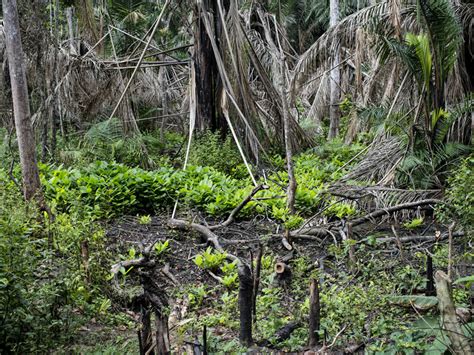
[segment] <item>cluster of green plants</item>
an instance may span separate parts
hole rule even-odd
[[[199,254],[195,257],[194,262],[199,268],[213,272],[217,272],[218,274],[222,274],[221,281],[223,285],[229,289],[232,289],[236,287],[238,283],[237,262],[235,261],[231,263],[224,261],[228,258],[226,253],[221,253],[216,251],[212,251],[212,248],[208,247],[203,253]]]
[[[474,155],[471,155],[462,161],[458,168],[454,170],[454,171],[448,180],[449,185],[446,194],[448,204],[440,207],[437,212],[437,216],[439,219],[447,224],[457,221],[468,233],[472,233],[474,222],[474,211],[472,207],[474,204],[474,193],[472,187],[474,184]]]
[[[231,136],[227,135],[224,139],[220,132],[216,132],[206,131],[206,132],[199,134],[193,141],[190,148],[189,161],[190,164],[200,166],[208,166],[232,176],[239,178],[247,176],[247,173],[245,167],[242,163],[242,159]]]
[[[104,233],[91,219],[71,211],[67,214],[56,211],[54,220],[42,213],[33,205],[26,204],[14,185],[0,172],[0,251],[0,340],[0,352],[4,353],[46,352],[57,345],[69,342],[77,329],[92,317],[106,319],[111,303],[107,296],[106,269],[103,264],[107,258],[103,245],[104,241]],[[81,253],[81,248],[88,248],[88,258]]]
[[[232,210],[249,194],[253,187],[248,177],[237,179],[213,168],[190,165],[184,171],[165,164],[152,171],[113,162],[97,161],[78,168],[41,164],[40,169],[45,193],[49,201],[61,211],[81,210],[98,218],[106,218],[129,214],[142,214],[153,213],[160,209],[169,207],[177,199],[188,208],[198,208],[213,216],[221,216]],[[287,172],[279,170],[260,178],[260,182],[269,185],[270,189],[259,192],[259,199],[250,201],[241,212],[242,216],[246,217],[258,214],[268,215],[285,224],[287,228],[296,228],[302,223],[302,217],[315,211],[325,203],[326,197],[324,193],[326,185],[342,176],[348,168],[344,165],[361,147],[347,147],[336,149],[330,144],[326,149],[302,154],[295,158],[295,170],[299,186],[296,196],[297,215],[291,216],[286,208],[285,189],[287,182]],[[343,217],[357,213],[354,207],[348,204],[331,200],[324,213],[329,216]],[[279,164],[278,159],[274,159],[275,163]]]

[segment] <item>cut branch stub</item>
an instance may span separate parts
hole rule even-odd
[[[291,277],[291,267],[283,262],[280,261],[275,264],[274,268],[276,275],[276,280],[280,286],[286,286],[289,284]]]
[[[320,318],[320,304],[319,285],[317,279],[312,279],[310,286],[310,301],[309,324],[309,338],[308,345],[313,348],[319,343]]]
[[[280,275],[287,273],[285,274],[291,273],[291,269],[290,266],[282,262],[278,262],[276,263],[274,268],[276,273]]]

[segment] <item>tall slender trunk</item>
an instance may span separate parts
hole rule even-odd
[[[66,10],[66,17],[68,26],[68,30],[69,42],[70,49],[69,53],[72,54],[77,54],[75,39],[74,34],[74,22],[73,7],[68,7]]]
[[[280,67],[280,79],[279,88],[281,97],[284,129],[285,147],[287,167],[288,177],[289,181],[287,195],[287,207],[291,214],[295,214],[295,200],[297,184],[294,172],[293,161],[293,154],[291,138],[290,116],[287,98],[287,92],[285,88],[285,59],[284,52],[281,50]]]
[[[339,66],[340,60],[340,48],[339,39],[336,39],[336,44],[334,48],[332,67],[333,67],[330,74],[330,106],[329,110],[330,124],[328,138],[331,139],[335,138],[339,132],[339,126],[340,112],[339,108],[340,94],[340,70]],[[339,21],[339,0],[330,0],[330,27],[335,26]]]
[[[19,149],[23,183],[23,190],[25,199],[30,200],[34,197],[41,197],[41,187],[36,157],[35,147],[35,139],[30,117],[30,111],[25,68],[24,55],[21,41],[17,5],[17,0],[2,0],[5,29],[6,48],[8,59],[12,94],[14,117]]]

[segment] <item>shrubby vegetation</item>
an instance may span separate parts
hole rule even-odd
[[[439,210],[439,217],[447,223],[453,219],[459,222],[468,232],[472,233],[474,224],[474,209],[471,207],[474,206],[474,194],[472,186],[474,186],[474,156],[471,155],[462,161],[458,168],[454,170],[451,176],[448,180],[449,186],[446,193],[449,206],[445,206]]]
[[[104,232],[98,225],[91,223],[91,218],[72,209],[66,214],[55,210],[55,219],[51,220],[34,206],[25,204],[16,187],[1,171],[0,198],[2,202],[0,209],[0,337],[2,341],[0,350],[6,353],[45,352],[59,344],[70,342],[78,327],[88,322],[91,317],[100,317],[108,311],[110,304],[107,296],[106,265],[107,256],[104,250]],[[87,257],[82,254],[86,245],[88,252]]]
[[[195,143],[191,163],[205,162],[211,166],[191,165],[184,171],[163,160],[160,167],[150,170],[126,164],[140,165],[140,160],[133,156],[115,156],[115,162],[85,160],[77,167],[49,164],[40,164],[41,177],[46,197],[55,215],[54,219],[23,202],[17,188],[3,169],[0,178],[0,191],[3,202],[0,215],[0,256],[2,271],[0,294],[2,309],[2,336],[5,340],[4,350],[21,351],[25,349],[47,350],[54,344],[69,342],[75,331],[92,316],[113,322],[108,290],[108,268],[114,257],[104,251],[104,231],[97,221],[132,214],[140,214],[139,223],[145,226],[151,223],[150,215],[168,209],[178,197],[182,209],[200,210],[219,219],[231,211],[252,189],[251,181],[234,168],[239,164],[231,159],[236,153],[229,144],[224,150],[229,159],[220,162],[220,137],[209,133],[199,143]],[[341,289],[354,276],[343,268],[352,241],[348,239],[347,244],[330,249],[331,269],[339,271],[332,276],[325,275],[327,284],[321,291],[322,329],[331,335],[346,327],[340,342],[373,340],[367,348],[373,351],[412,349],[427,351],[441,344],[423,345],[424,340],[434,334],[415,323],[411,315],[393,305],[392,296],[408,294],[424,285],[425,279],[419,269],[399,266],[396,259],[388,266],[381,255],[368,264],[359,265],[362,273],[357,282]],[[328,199],[324,189],[328,184],[339,179],[355,163],[350,160],[365,146],[361,145],[343,146],[336,141],[295,157],[295,167],[299,186],[296,202],[298,215],[289,215],[283,197],[287,177],[282,159],[276,154],[268,163],[270,173],[259,179],[271,187],[259,193],[260,200],[250,202],[240,214],[241,219],[264,214],[292,230],[301,225],[303,218],[323,208],[327,217],[340,218],[357,215],[357,206]],[[257,324],[256,337],[271,340],[276,331],[289,321],[305,322],[308,304],[305,281],[310,277],[323,277],[317,270],[311,271],[311,262],[303,257],[295,262],[293,297],[301,301],[288,310],[280,288],[276,287],[272,270],[274,259],[269,255],[263,258],[262,292],[257,307],[258,314],[265,315]],[[178,331],[184,333],[203,324],[237,330],[239,325],[235,320],[238,278],[235,265],[224,261],[226,257],[209,249],[195,257],[194,263],[204,270],[216,271],[221,275],[223,291],[203,284],[183,293],[196,311],[205,305],[212,306],[213,311],[196,323],[186,325]],[[472,157],[466,158],[449,180],[448,200],[453,208],[438,210],[439,218],[448,221],[454,217],[469,230],[472,220],[469,206]],[[307,340],[307,330],[302,328],[278,346],[290,350],[298,350]],[[211,340],[211,349],[239,349],[238,343],[217,338]],[[435,248],[436,263],[446,264],[446,248],[441,245]],[[156,252],[164,255],[173,246],[168,242],[155,244]],[[455,294],[460,305],[467,303],[467,293],[460,287]],[[407,222],[406,228],[417,228],[419,224],[416,219]],[[88,246],[89,257],[85,262],[82,249],[84,245]],[[358,247],[357,255],[364,255],[369,247]],[[420,267],[425,263],[424,255],[420,254],[417,261]],[[217,292],[221,295],[219,299],[210,300]],[[137,252],[133,247],[133,255],[126,256],[133,259]],[[366,323],[368,316],[371,321],[368,329]]]
[[[132,214],[140,215],[138,223],[146,226],[151,223],[150,215],[168,209],[178,197],[182,209],[200,210],[219,219],[231,211],[252,189],[250,178],[241,178],[223,166],[206,167],[191,165],[184,171],[173,167],[168,161],[152,171],[130,166],[125,163],[98,161],[75,167],[40,164],[41,175],[46,197],[55,215],[54,219],[23,202],[17,188],[2,169],[0,190],[3,202],[0,217],[0,235],[2,275],[0,289],[2,312],[2,336],[6,339],[5,350],[21,351],[27,349],[47,350],[54,344],[69,342],[75,331],[91,317],[102,317],[105,322],[115,322],[108,293],[108,269],[115,257],[104,251],[104,231],[97,221]],[[322,318],[321,329],[332,335],[346,328],[337,344],[344,344],[347,340],[362,341],[372,339],[367,348],[372,351],[412,349],[427,351],[441,344],[424,345],[424,340],[434,335],[420,325],[412,324],[413,317],[391,301],[394,295],[406,295],[424,285],[425,280],[420,269],[404,267],[395,260],[388,265],[381,254],[367,264],[363,257],[369,250],[374,256],[378,252],[367,245],[358,248],[360,275],[354,285],[350,281],[354,276],[344,266],[352,240],[329,250],[330,262],[326,266],[338,273],[324,275],[327,285],[321,290]],[[283,199],[286,176],[282,159],[276,156],[268,163],[274,167],[266,176],[270,189],[260,192],[261,200],[249,202],[240,215],[241,219],[264,214],[291,229],[298,227],[305,217],[325,206],[326,217],[340,218],[357,215],[357,207],[346,203],[336,203],[325,195],[326,185],[340,178],[353,163],[346,165],[364,146],[343,146],[333,143],[300,155],[295,160],[299,188],[296,203],[298,215],[290,216]],[[304,256],[294,262],[292,296],[298,301],[289,309],[280,288],[276,286],[272,270],[274,259],[269,253],[263,260],[262,289],[256,311],[263,317],[257,322],[256,337],[272,341],[275,332],[289,321],[305,322],[308,304],[306,279],[323,277]],[[225,256],[209,249],[195,257],[194,263],[201,269],[217,272],[222,280],[222,286],[195,285],[180,295],[186,297],[195,311],[205,306],[212,306],[212,311],[197,322],[192,322],[178,330],[181,334],[204,325],[237,330],[239,325],[235,320],[238,278],[235,264],[225,262]],[[467,158],[450,179],[451,186],[447,193],[455,215],[463,225],[469,227],[470,215],[465,201],[470,197],[469,182],[472,158]],[[307,330],[303,327],[282,343],[272,343],[288,350],[297,350],[307,341]],[[192,162],[205,161],[219,150],[217,143],[210,152],[206,139],[195,151]],[[212,337],[209,349],[239,350],[238,342]],[[434,250],[436,263],[446,264],[446,249],[441,244]],[[155,245],[156,252],[164,256],[173,244],[168,242]],[[467,293],[462,287],[455,292],[459,304],[467,303]],[[88,245],[89,257],[86,262],[82,254],[83,245]],[[124,258],[135,258],[138,252],[133,247]],[[424,254],[419,254],[417,263],[421,269],[425,261]],[[446,212],[440,211],[440,216],[451,218]],[[211,301],[218,293],[220,298]]]

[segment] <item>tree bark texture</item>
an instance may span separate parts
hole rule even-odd
[[[320,329],[320,308],[319,285],[317,279],[312,279],[310,286],[310,300],[309,323],[309,341],[308,343],[309,347],[315,347],[319,342],[319,335],[318,333]]]
[[[219,37],[220,28],[216,0],[203,0],[202,7],[198,5],[196,9],[196,28],[194,32],[194,64],[196,76],[196,100],[197,104],[196,117],[196,126],[198,130],[202,131],[206,129],[210,129],[214,132],[225,129],[225,121],[219,103],[219,97],[222,90],[220,83],[218,68],[213,52],[211,41],[208,35],[201,17],[201,11],[208,11],[210,14],[210,18],[214,20],[214,27],[216,36]],[[217,37],[216,42],[219,46],[219,40]]]
[[[239,338],[242,345],[246,346],[250,346],[253,342],[252,335],[252,313],[253,283],[253,279],[251,273],[250,267],[247,265],[242,263],[238,268],[239,284],[239,299],[240,321],[240,334]]]
[[[168,316],[164,312],[164,310],[156,310],[155,312],[156,334],[155,332],[156,344],[156,353],[159,355],[165,355],[170,353],[169,329],[168,324]]]
[[[5,29],[6,50],[8,58],[13,104],[14,117],[19,149],[23,183],[23,192],[26,200],[31,200],[34,196],[38,197],[41,188],[35,149],[35,139],[30,117],[30,112],[24,56],[21,39],[18,15],[18,9],[16,0],[2,0]]]

